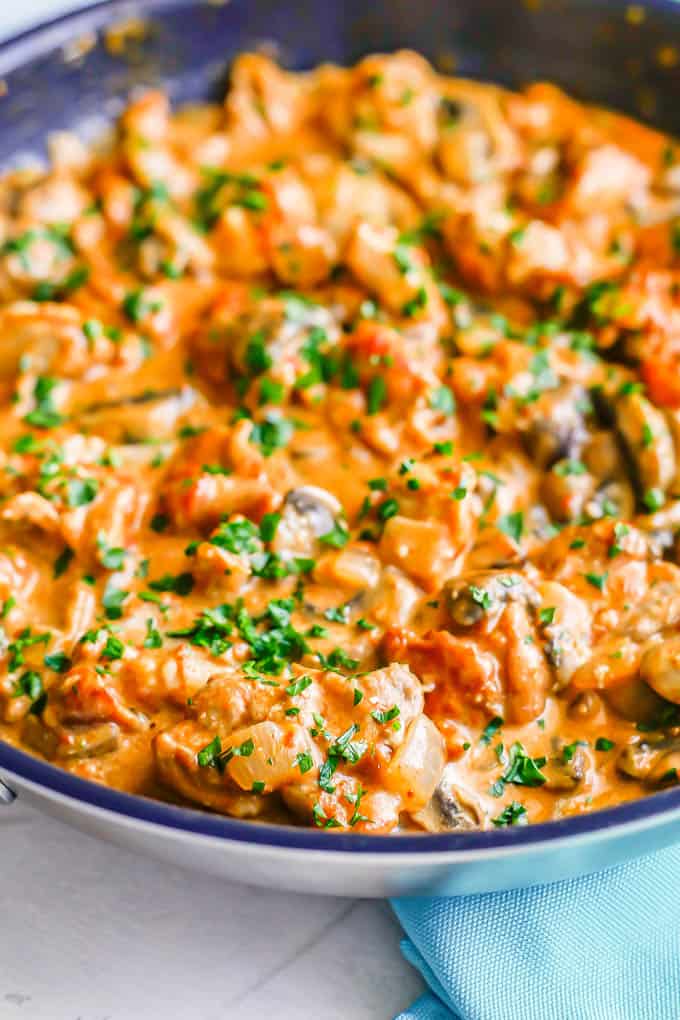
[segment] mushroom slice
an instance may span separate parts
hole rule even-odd
[[[563,792],[572,791],[583,782],[586,776],[589,763],[589,759],[582,746],[578,744],[562,748],[561,755],[550,759],[540,770],[546,778],[545,788],[555,792]]]
[[[610,480],[601,485],[586,504],[585,509],[586,514],[594,519],[613,513],[621,519],[626,520],[631,519],[634,513],[636,501],[634,492],[629,480],[624,478]]]
[[[540,599],[535,589],[520,574],[510,571],[487,571],[471,575],[466,575],[449,582],[444,589],[451,619],[455,625],[465,628],[473,626],[485,619],[490,629],[496,624],[507,602],[519,602],[532,607],[539,604]]]
[[[643,680],[661,697],[676,704],[680,704],[680,635],[676,635],[651,646],[643,654],[640,665],[640,674]]]
[[[456,778],[456,767],[450,764],[445,767],[440,780],[429,802],[425,807],[411,815],[414,821],[428,832],[439,833],[458,831],[472,831],[488,827],[488,816],[478,796]]]
[[[627,457],[642,509],[649,509],[644,498],[652,489],[665,493],[676,476],[676,456],[672,435],[664,415],[639,393],[632,393],[617,398],[614,411],[616,431]]]
[[[35,715],[28,715],[25,720],[22,735],[24,741],[45,756],[49,760],[72,760],[98,757],[117,750],[120,744],[120,727],[112,722],[95,724],[88,726],[66,727],[49,727]]]
[[[585,391],[580,387],[565,387],[559,389],[544,395],[535,405],[528,428],[523,432],[522,439],[527,453],[538,468],[547,470],[560,459],[577,460],[588,435],[585,425],[582,408],[586,397]]]
[[[626,745],[619,754],[616,763],[619,771],[629,777],[654,787],[678,781],[680,764],[680,740],[676,737],[669,738],[662,735],[650,735],[645,739]]]
[[[120,729],[116,723],[102,723],[88,727],[66,729],[61,732],[59,744],[57,750],[57,757],[67,759],[77,759],[98,757],[116,750],[120,743]]]
[[[274,551],[285,556],[311,556],[316,552],[319,539],[331,533],[342,516],[342,505],[336,497],[325,489],[311,485],[304,485],[289,491],[285,498],[283,509],[273,545]]]
[[[650,725],[659,718],[667,704],[644,679],[639,676],[634,676],[630,681],[613,685],[600,693],[602,697],[609,707],[614,709],[623,718],[639,724]]]
[[[554,690],[562,690],[567,686],[576,670],[588,660],[592,653],[592,624],[590,610],[587,603],[574,594],[562,584],[552,581],[545,581],[538,586],[544,612],[541,618],[541,629],[547,640],[546,652],[555,674]]]
[[[561,459],[554,464],[551,470],[545,473],[541,480],[540,491],[541,497],[553,520],[566,522],[577,519],[582,516],[584,507],[592,495],[596,482],[590,474],[582,470],[574,470],[573,462],[567,459]],[[581,465],[577,460],[576,465]]]
[[[676,744],[675,748],[660,756],[648,776],[647,781],[649,785],[656,787],[660,787],[677,784],[680,780],[680,748]]]

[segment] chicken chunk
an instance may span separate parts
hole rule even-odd
[[[423,696],[419,681],[405,666],[395,665],[357,677],[297,668],[293,677],[272,684],[264,678],[233,671],[214,677],[192,701],[190,719],[158,735],[155,744],[158,767],[165,781],[191,800],[232,812],[237,802],[245,812],[266,811],[268,795],[278,791],[295,811],[313,820],[333,818],[342,826],[388,829],[396,825],[400,810],[422,807],[430,797],[444,764],[441,737],[423,714]],[[376,796],[382,811],[377,819],[357,811],[365,790],[368,802]]]

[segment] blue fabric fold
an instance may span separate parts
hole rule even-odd
[[[420,970],[431,991],[419,999],[396,1020],[680,1020],[680,846],[627,863],[601,873],[540,887],[465,897],[398,899],[391,902],[408,938],[401,944],[405,958]]]

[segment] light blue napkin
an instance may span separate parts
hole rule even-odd
[[[406,958],[420,970],[433,993],[422,996],[397,1020],[680,1020],[680,846],[593,875],[536,888],[464,897],[394,900],[392,905],[408,937],[401,946]]]

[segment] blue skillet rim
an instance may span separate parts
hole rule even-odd
[[[380,855],[450,853],[454,864],[456,852],[495,851],[508,848],[538,847],[569,838],[584,837],[611,829],[634,826],[656,818],[670,820],[680,812],[680,787],[658,793],[611,808],[530,826],[460,834],[364,835],[356,833],[341,833],[240,820],[130,794],[78,777],[14,747],[0,740],[0,768],[19,778],[72,800],[134,820],[201,836],[215,837],[263,847],[302,850],[346,852]],[[6,74],[23,64],[63,44],[67,40],[100,28],[117,17],[125,17],[135,12],[130,0],[102,0],[88,8],[69,12],[38,24],[0,43],[0,75]],[[675,13],[680,19],[680,5],[674,0],[647,0],[645,6]],[[186,4],[187,0],[151,0],[148,10],[157,12]]]

